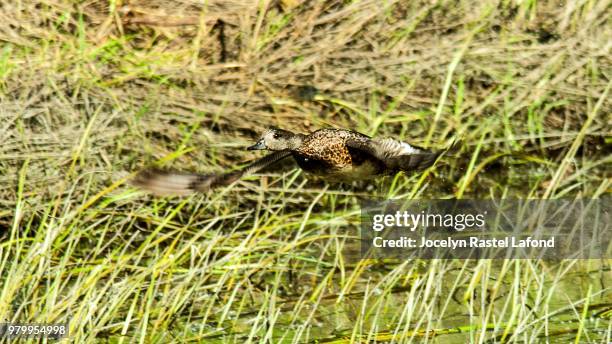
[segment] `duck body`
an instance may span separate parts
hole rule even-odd
[[[357,180],[370,179],[390,173],[383,162],[360,150],[347,146],[347,140],[362,140],[366,143],[371,137],[354,131],[341,129],[320,129],[306,136],[300,146],[292,150],[292,155],[299,167],[309,174],[331,181],[344,181],[348,182]]]
[[[284,159],[293,158],[299,167],[308,174],[330,181],[345,182],[368,179],[397,173],[401,171],[408,173],[430,167],[442,152],[430,152],[422,148],[391,138],[374,138],[358,132],[346,129],[321,129],[306,135],[293,133],[279,128],[269,128],[255,144],[246,149],[251,150],[268,150],[273,152],[235,171],[213,174],[201,174],[150,169],[143,171],[137,175],[132,183],[156,194],[166,194],[185,195],[195,192],[204,192],[219,186],[229,185],[244,176],[271,166]]]
[[[392,138],[374,138],[358,132],[346,129],[320,129],[309,134],[297,134],[278,128],[269,128],[249,150],[269,150],[277,152],[286,152],[291,155],[300,167],[307,173],[332,181],[351,181],[375,178],[379,176],[393,174],[400,171],[411,172],[431,166],[442,152],[430,152],[426,150]]]

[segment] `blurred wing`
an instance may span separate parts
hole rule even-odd
[[[348,140],[346,144],[352,148],[357,149],[369,154],[383,162],[389,169],[398,169],[407,172],[424,169],[432,165],[442,152],[433,153],[407,143],[390,138],[378,139],[361,139]]]
[[[250,164],[238,171],[214,174],[200,174],[176,171],[172,171],[156,169],[147,169],[139,173],[132,181],[133,185],[157,195],[188,195],[197,192],[205,192],[214,188],[229,185],[246,175],[252,174],[277,162],[291,155],[291,151],[279,151],[270,154]]]

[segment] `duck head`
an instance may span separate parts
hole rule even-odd
[[[297,149],[301,144],[303,139],[303,135],[293,133],[289,131],[273,127],[264,132],[258,141],[253,145],[247,148],[247,150],[266,150],[277,151],[289,149]]]

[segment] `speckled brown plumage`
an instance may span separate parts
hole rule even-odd
[[[304,138],[302,145],[293,151],[294,152],[315,160],[320,160],[328,163],[337,168],[341,168],[353,163],[353,158],[347,145],[347,140],[367,140],[370,138],[360,133],[347,130],[331,129],[323,129],[314,132]]]

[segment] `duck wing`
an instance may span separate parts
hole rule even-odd
[[[346,140],[346,145],[351,148],[359,150],[372,156],[384,163],[389,170],[400,170],[408,172],[425,169],[433,164],[442,152],[431,152],[419,147],[414,146],[407,143],[390,138],[376,139],[360,137]]]
[[[226,186],[249,174],[255,173],[260,170],[268,167],[290,156],[291,152],[287,150],[272,153],[251,163],[237,171],[213,174],[201,174],[152,168],[146,169],[137,174],[132,181],[133,185],[157,195],[188,195],[197,192],[204,192],[222,186]]]

